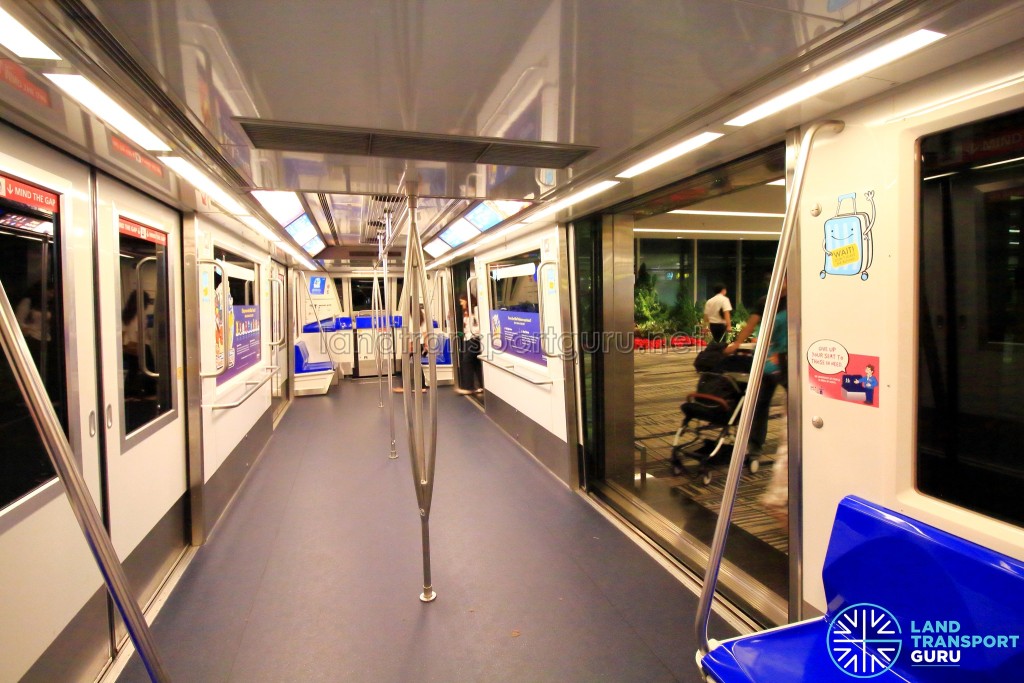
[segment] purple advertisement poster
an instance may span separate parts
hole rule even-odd
[[[231,306],[229,310],[228,323],[226,327],[227,368],[225,372],[217,378],[217,383],[221,384],[259,362],[261,358],[260,306]]]
[[[491,324],[492,348],[537,364],[546,365],[546,361],[541,350],[540,314],[536,312],[527,312],[498,310],[491,312]]]

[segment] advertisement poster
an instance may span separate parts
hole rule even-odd
[[[260,306],[229,306],[227,323],[224,327],[228,337],[223,342],[224,347],[227,351],[227,370],[217,379],[217,383],[221,384],[259,362],[261,358]]]
[[[545,365],[546,361],[541,351],[540,313],[534,312],[506,311],[491,311],[491,321],[492,347],[496,350],[504,352],[534,363]]]
[[[809,387],[812,392],[834,399],[878,408],[880,400],[880,383],[881,371],[879,357],[849,353],[845,347],[837,341],[824,339],[814,342],[810,345],[807,352]]]

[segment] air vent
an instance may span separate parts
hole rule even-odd
[[[466,136],[432,134],[272,121],[256,119],[236,118],[256,148],[288,151],[338,154],[460,163],[481,163],[499,165],[560,169],[565,168],[594,151],[595,147],[555,143]]]

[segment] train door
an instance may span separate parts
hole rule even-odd
[[[98,462],[99,440],[94,341],[91,190],[88,168],[52,149],[0,125],[0,278],[41,375],[97,505],[102,504]],[[0,652],[0,680],[79,680],[94,677],[110,655],[107,603],[102,581],[5,360],[0,357],[0,439],[5,445],[3,475],[0,479],[0,594],[0,633],[6,634]],[[84,639],[73,645],[62,634],[79,633]]]
[[[455,371],[455,383],[460,393],[466,392],[475,400],[483,404],[485,394],[481,362],[477,356],[482,352],[480,337],[481,322],[479,318],[480,310],[474,259],[470,259],[451,266],[451,285],[454,308],[453,326],[456,340],[452,354]]]
[[[96,179],[98,312],[100,327],[100,394],[102,398],[103,464],[107,496],[105,503],[111,538],[142,605],[147,604],[186,546],[186,448],[182,328],[177,312],[181,310],[181,218],[175,211],[100,173]]]
[[[292,386],[290,380],[289,364],[292,358],[287,337],[288,323],[288,280],[286,267],[275,261],[271,261],[268,274],[271,317],[271,335],[270,342],[271,354],[270,365],[280,368],[271,381],[272,393],[271,403],[275,422],[284,412],[291,398]]]

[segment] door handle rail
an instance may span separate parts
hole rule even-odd
[[[267,372],[266,376],[259,380],[252,380],[245,382],[245,386],[250,387],[243,396],[236,400],[228,403],[216,403],[203,406],[212,410],[220,410],[234,408],[240,406],[252,396],[274,376],[279,370],[279,366],[269,366],[265,368]]]

